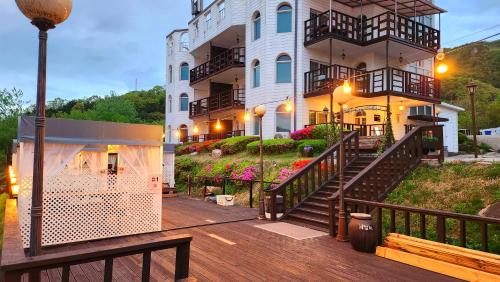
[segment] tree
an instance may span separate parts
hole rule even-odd
[[[95,118],[98,120],[118,122],[127,122],[132,123],[137,121],[137,112],[133,104],[125,100],[120,98],[120,96],[108,96],[103,99],[99,100],[96,104],[95,113]]]
[[[16,89],[15,87],[10,91],[6,89],[0,90],[0,119],[18,115],[22,112],[23,104],[24,106],[24,101],[22,100],[23,94],[22,90]]]

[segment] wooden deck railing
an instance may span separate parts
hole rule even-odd
[[[439,160],[442,161],[443,151],[443,141],[442,126],[419,126],[414,128],[400,140],[389,148],[380,156],[348,182],[346,184],[344,188],[344,194],[348,197],[356,199],[374,201],[382,201],[404,178],[409,173],[418,165],[424,156],[423,139],[427,134],[432,134],[437,138],[436,145],[436,151],[439,151]],[[336,230],[336,214],[338,198],[338,192],[335,192],[329,199],[330,227],[330,234],[334,237]]]
[[[338,174],[338,165],[340,162],[340,142],[338,142],[328,149],[314,160],[288,178],[283,182],[275,187],[266,188],[266,193],[270,198],[270,204],[269,208],[271,220],[277,220],[277,195],[283,196],[283,202],[285,214],[290,211],[301,203],[309,196],[329,182],[334,177]],[[345,147],[345,165],[347,165],[355,160],[359,157],[359,135],[357,130],[346,135],[343,140]]]
[[[245,63],[245,47],[238,47],[236,48],[228,49],[220,54],[212,58],[208,61],[190,70],[190,84],[192,85],[208,78],[231,67],[244,67]]]
[[[203,115],[222,110],[229,109],[237,107],[244,109],[245,101],[245,89],[234,89],[222,92],[221,92],[211,96],[194,101],[189,103],[189,118],[191,118]]]
[[[143,243],[131,242],[108,246],[49,254],[26,258],[17,262],[2,263],[0,270],[5,274],[5,281],[12,282],[21,281],[22,275],[26,273],[35,273],[29,276],[30,281],[36,281],[36,273],[45,270],[57,268],[62,268],[62,276],[61,280],[65,282],[70,280],[70,266],[105,260],[104,273],[104,281],[112,281],[113,271],[113,261],[115,258],[133,255],[142,254],[142,281],[149,281],[150,277],[151,259],[152,252],[165,249],[176,248],[175,276],[175,280],[188,278],[189,272],[189,262],[191,235],[176,235],[173,236],[149,240]]]
[[[330,37],[363,46],[378,42],[389,38],[396,39],[414,45],[418,47],[436,51],[440,48],[440,31],[401,15],[397,15],[390,11],[364,20],[333,10],[332,9],[331,33],[329,29],[329,10],[306,21],[304,26],[305,30],[304,44],[307,46],[315,43]]]
[[[212,140],[224,139],[239,136],[245,136],[245,130],[235,130],[229,132],[211,133],[203,134],[187,136],[183,139],[181,139],[181,142],[202,142]]]
[[[382,243],[384,233],[395,232],[403,233],[406,235],[427,239],[435,240],[442,243],[455,244],[468,248],[479,246],[481,250],[487,252],[491,251],[489,242],[493,240],[499,240],[498,231],[500,231],[500,219],[435,210],[410,207],[356,199],[346,198],[345,201],[347,209],[351,212],[356,212],[373,213],[377,225],[378,243]],[[489,235],[488,230],[492,231],[493,239]],[[500,249],[497,249],[492,251],[500,254]],[[384,215],[384,211],[388,211],[388,218]]]
[[[385,95],[389,92],[393,94],[399,94],[404,96],[430,100],[440,100],[440,80],[433,77],[423,75],[391,67],[367,71],[361,71],[338,65],[331,65],[333,66],[307,72],[305,74],[304,94],[306,97],[311,96],[323,95],[329,91],[331,85],[340,85],[342,81],[348,79],[354,90],[352,95],[363,97],[367,97]]]

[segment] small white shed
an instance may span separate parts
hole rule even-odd
[[[458,113],[465,110],[462,108],[451,104],[445,103],[440,104],[435,106],[438,107],[439,111],[438,117],[447,119],[449,121],[443,122],[438,123],[443,125],[444,142],[444,146],[446,146],[449,152],[456,153],[459,151],[458,144]]]
[[[161,126],[91,121],[56,119],[48,118],[46,128],[44,167],[43,215],[42,243],[43,246],[150,232],[161,230],[162,206],[161,185],[162,181],[163,131]],[[14,168],[19,181],[18,210],[22,240],[25,248],[29,248],[30,217],[34,147],[35,121],[33,117],[20,117],[18,128],[18,149],[14,156]]]

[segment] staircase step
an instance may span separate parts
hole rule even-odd
[[[299,220],[295,220],[291,218],[284,218],[286,219],[282,220],[284,222],[312,229],[323,232],[328,233],[328,227],[325,228],[323,225],[322,227],[315,225],[309,224],[305,222]]]
[[[323,217],[326,219],[328,219],[329,215],[330,214],[326,211],[310,208],[298,207],[300,208],[296,208],[292,213],[311,214],[317,216]]]
[[[309,202],[307,201],[303,203],[302,204],[301,206],[312,208],[319,209],[323,211],[328,211],[328,203],[322,204],[323,203]]]
[[[315,194],[317,194],[319,196],[325,197],[329,197],[333,195],[334,191],[331,191],[322,189],[315,192]],[[337,190],[336,188],[335,191]]]
[[[291,213],[287,215],[287,220],[291,220],[296,221],[315,226],[323,228],[328,229],[329,223],[328,219],[320,219],[316,217],[312,216],[308,216],[300,214]]]
[[[307,202],[312,202],[321,203],[319,204],[326,203],[326,205],[328,200],[327,197],[322,197],[319,195],[314,194],[314,195],[308,197]]]

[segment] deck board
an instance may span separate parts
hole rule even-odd
[[[368,254],[355,252],[348,243],[341,243],[329,236],[324,236],[301,240],[297,240],[254,227],[256,225],[270,223],[254,219],[258,210],[238,207],[222,207],[200,201],[183,198],[165,198],[163,207],[164,209],[163,226],[167,231],[87,242],[49,248],[43,251],[49,253],[100,246],[117,243],[147,240],[167,235],[186,234],[193,235],[190,257],[190,276],[202,281],[420,281],[458,281],[452,278]],[[175,266],[175,249],[152,252],[151,281],[173,281]],[[113,280],[122,282],[129,281],[140,281],[142,265],[142,255],[136,255],[115,259]],[[103,281],[104,262],[95,262],[71,267],[71,281]],[[43,272],[42,281],[61,281],[61,268]],[[223,239],[222,241],[210,236],[214,234]],[[216,223],[207,225],[206,218]],[[237,243],[229,245],[225,240]]]

